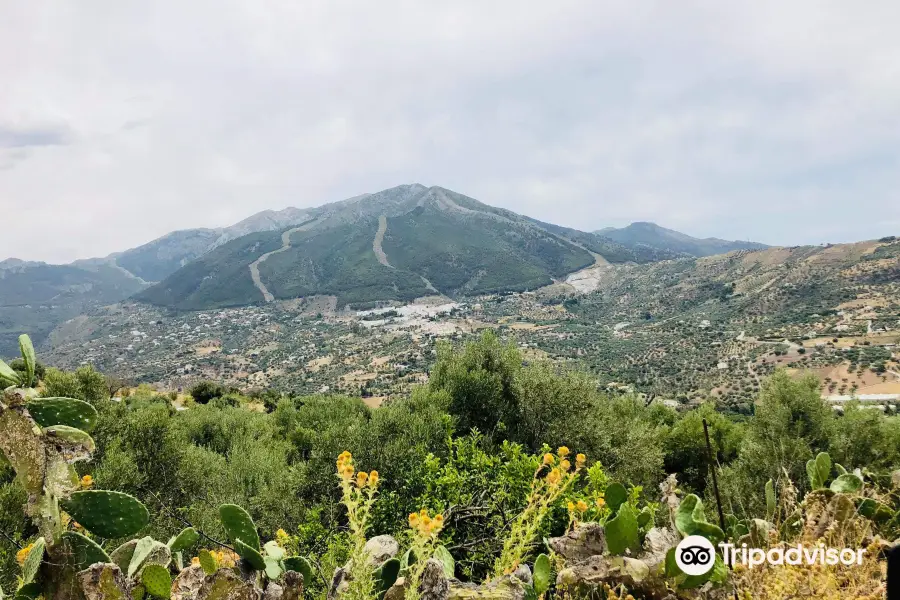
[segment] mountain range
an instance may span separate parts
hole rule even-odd
[[[335,296],[338,306],[361,307],[437,294],[453,297],[534,289],[564,279],[568,274],[598,263],[645,263],[765,247],[760,244],[696,238],[649,223],[636,223],[624,228],[586,232],[547,223],[492,206],[444,188],[409,184],[312,208],[263,211],[227,228],[178,230],[143,245],[104,257],[57,265],[13,259],[0,262],[0,355],[11,352],[18,334],[27,330],[38,343],[58,324],[97,307],[129,298],[174,309],[196,310],[319,295]]]

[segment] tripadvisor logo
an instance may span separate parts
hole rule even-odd
[[[739,545],[723,542],[719,544],[725,565],[733,565],[739,564],[752,568],[763,564],[774,565],[812,565],[817,564],[833,566],[838,564],[851,565],[861,565],[866,549],[830,548],[821,543],[811,547],[800,544],[788,547],[779,547],[768,549],[750,548],[745,544]],[[676,546],[675,559],[678,568],[685,574],[695,576],[706,574],[713,568],[716,556],[715,548],[709,540],[701,536],[692,535],[685,538]]]

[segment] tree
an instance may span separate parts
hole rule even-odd
[[[221,397],[227,392],[222,386],[210,381],[202,381],[190,388],[189,393],[198,404],[207,404],[213,399]]]

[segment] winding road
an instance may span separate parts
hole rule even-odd
[[[291,247],[290,242],[290,236],[297,232],[307,230],[318,224],[319,219],[314,220],[303,224],[295,228],[286,231],[282,233],[282,247],[276,250],[268,252],[262,255],[255,261],[249,265],[252,280],[254,284],[263,296],[266,302],[270,302],[274,301],[274,297],[261,280],[259,269],[259,265],[273,255],[281,253],[287,250]]]

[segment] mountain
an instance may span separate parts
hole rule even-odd
[[[12,258],[0,261],[0,356],[16,353],[18,335],[24,331],[28,332],[36,344],[40,344],[51,330],[59,324],[103,305],[124,300],[154,282],[159,281],[213,249],[242,236],[260,231],[277,230],[303,220],[305,211],[293,208],[280,211],[263,211],[227,228],[181,230],[170,233],[141,246],[100,258],[78,260],[66,265],[55,265]]]
[[[714,238],[706,238],[700,239],[648,222],[636,222],[626,227],[617,229],[609,227],[594,232],[597,236],[618,242],[629,247],[640,247],[651,248],[696,257],[708,256],[727,253],[736,250],[752,250],[768,248],[764,244],[742,241],[731,241]]]
[[[127,297],[144,288],[144,284],[132,275],[117,267],[103,264],[94,266],[79,267],[71,265],[54,265],[10,259],[0,263],[0,355],[10,355],[17,347],[17,336],[24,331],[28,332],[35,343],[40,343],[56,325],[101,304],[115,302]]]
[[[444,294],[453,297],[505,291],[535,289],[595,262],[592,252],[566,235],[543,228],[531,219],[486,205],[448,189],[410,184],[307,210],[305,222],[278,232],[263,232],[241,237],[212,250],[135,297],[140,301],[182,309],[195,309],[253,304],[268,300],[315,296],[336,296],[339,306],[387,301],[408,301],[424,295]]]

